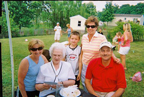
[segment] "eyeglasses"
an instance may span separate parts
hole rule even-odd
[[[31,48],[32,51],[36,51],[39,50],[39,51],[43,49],[43,47],[38,47],[40,48]]]
[[[90,27],[90,25],[86,25],[87,28],[91,28],[89,27],[93,28],[97,27],[95,25],[91,25]]]

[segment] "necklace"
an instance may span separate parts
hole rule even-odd
[[[54,83],[56,79],[60,73],[63,65],[63,63],[62,63],[59,71],[57,75],[56,74],[56,73],[52,65],[52,63],[51,61],[51,66],[55,75]]]

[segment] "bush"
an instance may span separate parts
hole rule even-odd
[[[144,34],[144,27],[143,26],[130,21],[131,22],[127,22],[131,24],[131,29],[133,36],[134,41],[139,40],[144,40],[144,36],[143,38]],[[121,32],[123,35],[123,24],[126,22],[117,22],[116,24],[118,25],[111,30],[108,30],[108,37],[107,35],[108,40],[112,40],[112,39],[116,34],[117,32]]]
[[[6,16],[4,12],[2,15],[2,21],[1,22],[2,28],[0,36],[0,38],[8,38],[8,30]],[[12,18],[9,18],[10,20],[11,33],[12,37],[16,37],[20,36],[19,33],[19,28],[18,27]]]

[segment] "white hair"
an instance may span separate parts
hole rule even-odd
[[[56,49],[61,49],[62,50],[63,58],[65,57],[66,49],[64,44],[58,42],[54,42],[56,43],[53,43],[49,49],[50,55],[52,57],[53,50]]]

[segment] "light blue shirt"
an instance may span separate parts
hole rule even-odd
[[[40,67],[40,66],[44,64],[44,60],[43,60],[42,56],[39,56],[39,61],[37,65],[28,55],[27,57],[25,57],[28,61],[29,62],[29,66],[28,71],[24,80],[25,90],[28,91],[35,91],[36,89],[35,88],[36,78],[38,74]]]

